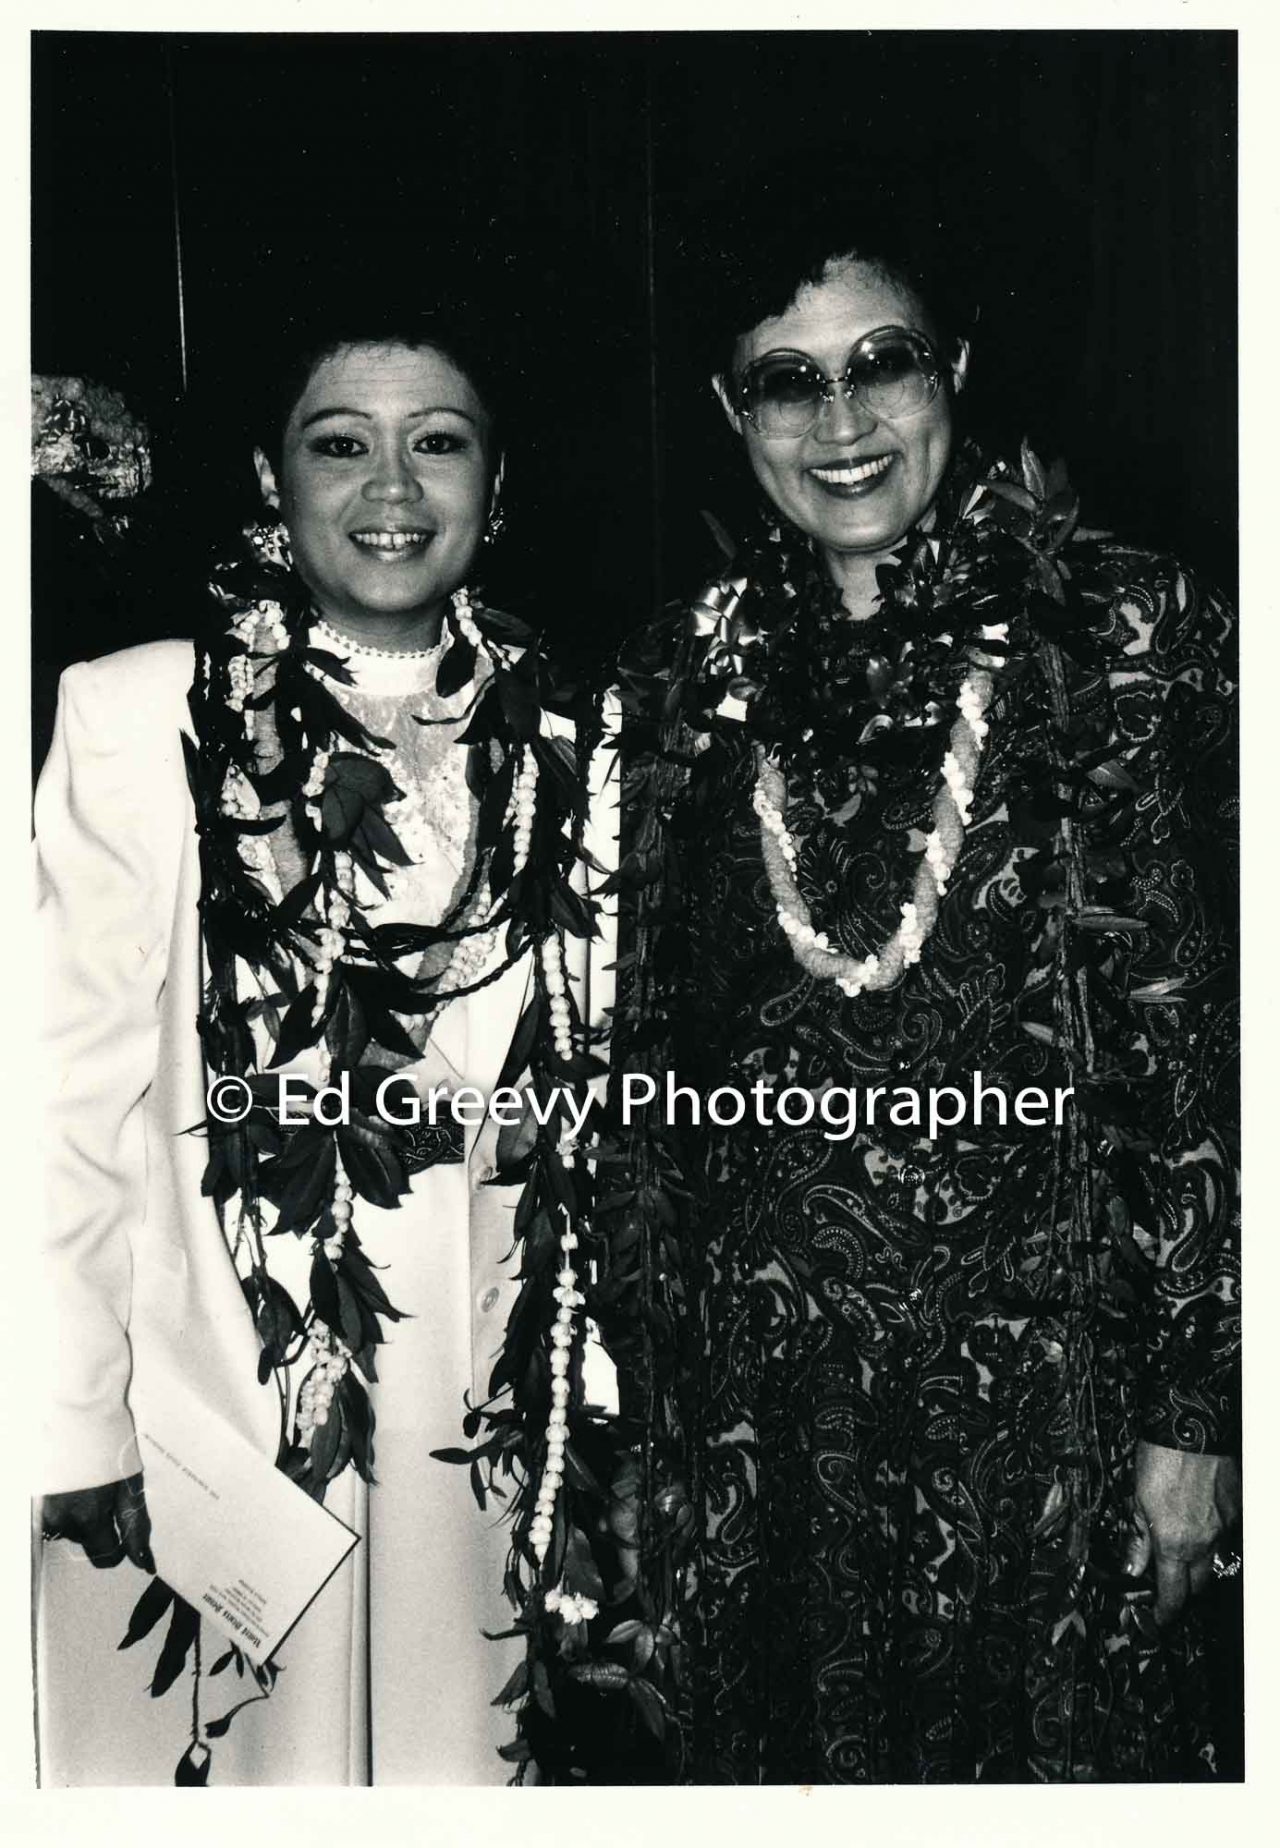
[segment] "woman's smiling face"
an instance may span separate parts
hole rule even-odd
[[[260,450],[256,458],[263,494],[285,519],[297,571],[312,593],[320,613],[335,623],[379,628],[433,615],[466,577],[483,534],[493,486],[489,418],[471,382],[452,361],[432,348],[359,344],[342,347],[316,365],[284,428],[279,474]]]
[[[737,410],[733,392],[717,381],[727,414],[743,438],[752,470],[774,506],[831,555],[875,555],[890,551],[933,503],[951,452],[952,418],[950,396],[944,388],[918,411],[891,419],[870,411],[838,389],[805,436],[765,438]],[[895,326],[923,333],[937,350],[937,337],[912,292],[883,275],[875,266],[852,258],[830,263],[820,283],[803,286],[783,314],[762,322],[738,341],[734,355],[734,381],[754,362],[776,352],[804,353],[830,378],[841,375],[854,347],[870,331]],[[952,385],[957,390],[964,374],[964,351],[952,369]]]

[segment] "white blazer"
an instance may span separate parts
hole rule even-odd
[[[36,801],[39,899],[46,958],[49,1188],[46,1234],[50,1375],[45,1384],[43,1493],[85,1488],[130,1475],[141,1467],[134,1426],[163,1377],[175,1369],[261,1449],[275,1454],[281,1409],[275,1384],[257,1384],[258,1340],[217,1215],[200,1190],[207,1149],[203,1134],[206,1080],[197,1028],[202,986],[198,844],[179,734],[192,728],[185,698],[194,673],[191,643],[153,643],[70,668],[62,677],[55,733]],[[528,956],[472,999],[468,1016],[471,1080],[488,1089],[495,1082],[532,975]],[[476,1265],[494,1264],[493,1216],[509,1221],[509,1190],[487,1187],[495,1130],[487,1125],[465,1132],[470,1229]],[[606,867],[617,863],[617,754],[597,752],[588,847]],[[593,1018],[612,1003],[612,922],[603,941],[584,948],[570,972]],[[493,1347],[493,1323],[473,1328],[474,1380],[483,1381]],[[442,1044],[449,1031],[447,1009],[433,1032]],[[495,1300],[481,1286],[472,1299]]]

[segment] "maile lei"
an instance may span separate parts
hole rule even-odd
[[[1060,463],[1047,469],[1025,445],[1017,463],[988,459],[968,445],[956,456],[926,526],[912,531],[878,573],[879,607],[867,622],[851,621],[820,559],[799,532],[774,525],[763,539],[738,551],[690,610],[650,631],[627,655],[621,681],[627,733],[620,870],[624,934],[614,1032],[617,1068],[661,1076],[677,1064],[681,890],[690,814],[684,802],[701,755],[713,748],[755,766],[755,806],[779,924],[806,973],[850,994],[910,978],[965,837],[988,736],[1014,708],[1035,728],[1036,748],[1017,759],[1006,794],[1029,846],[1019,874],[1045,916],[1039,971],[1023,1026],[1054,1049],[1074,1074],[1083,1106],[1055,1150],[1054,1248],[1038,1253],[1068,1357],[1055,1487],[1044,1516],[1062,1580],[1057,1644],[1070,1645],[1088,1594],[1086,1538],[1114,1460],[1098,1455],[1090,1412],[1095,1311],[1127,1313],[1125,1274],[1097,1247],[1088,1148],[1097,1139],[1121,1160],[1144,1145],[1124,1114],[1136,1067],[1125,1024],[1150,997],[1129,976],[1145,927],[1117,907],[1124,871],[1107,841],[1122,838],[1139,792],[1108,735],[1103,640],[1123,550],[1079,525],[1077,504]],[[627,1391],[635,1458],[633,1567],[623,1625],[600,1626],[600,1652],[621,1685],[650,1680],[659,1739],[652,1753],[594,1767],[600,1777],[679,1778],[687,1761],[696,1634],[699,1374],[697,1238],[688,1213],[698,1180],[684,1169],[682,1138],[651,1111],[624,1126],[616,1115],[600,1141],[600,1163],[616,1165],[620,1184],[596,1204],[607,1248],[595,1310]],[[901,924],[877,954],[858,962],[836,953],[810,921],[785,816],[793,792],[837,815],[880,753],[898,751],[905,761],[932,763],[934,826],[919,843],[916,881],[903,896]]]
[[[351,681],[340,636],[317,622],[278,528],[255,528],[249,555],[219,569],[211,587],[221,616],[198,646],[186,764],[199,833],[207,978],[199,1024],[208,1073],[245,1081],[256,1102],[243,1122],[205,1121],[210,1153],[203,1183],[222,1220],[261,1343],[259,1379],[278,1383],[282,1422],[278,1466],[317,1500],[348,1466],[372,1482],[376,1439],[370,1393],[385,1324],[400,1316],[359,1233],[361,1202],[393,1209],[410,1189],[408,1132],[377,1113],[372,1099],[388,1068],[416,1061],[436,1013],[532,953],[533,994],[517,1023],[498,1083],[532,1086],[544,1115],[532,1144],[505,1130],[497,1146],[497,1182],[519,1183],[520,1294],[490,1381],[490,1401],[467,1410],[463,1427],[475,1450],[441,1452],[444,1461],[466,1461],[479,1505],[496,1490],[512,1519],[508,1590],[530,1653],[504,1698],[550,1700],[545,1661],[594,1610],[600,1583],[586,1535],[601,1524],[603,1492],[580,1450],[591,1451],[593,1422],[581,1403],[581,1331],[591,1260],[592,1163],[575,1156],[561,1103],[601,1067],[565,972],[565,940],[595,934],[594,907],[581,879],[587,762],[600,733],[589,701],[557,679],[523,624],[455,594],[435,678],[441,698],[471,692],[460,737],[477,816],[473,867],[449,914],[438,922],[379,924],[366,913],[414,857],[413,793],[396,785],[390,744],[370,734],[333,691]],[[123,1647],[170,1619],[150,1690],[162,1695],[191,1660],[195,1671],[191,1736],[174,1781],[203,1786],[215,1741],[242,1706],[267,1696],[277,1673],[229,1647],[207,1669],[209,1680],[233,1667],[251,1691],[214,1720],[201,1717],[200,1619],[163,1581],[151,1581],[134,1611]],[[276,1117],[274,1070],[305,1054],[317,1083],[349,1080],[349,1120],[284,1129]],[[309,1299],[297,1303],[272,1272],[272,1240],[293,1236],[310,1245]],[[271,836],[287,842],[296,875],[283,890]],[[574,741],[549,731],[543,710],[575,720]],[[530,1749],[522,1736],[508,1752],[519,1773]]]

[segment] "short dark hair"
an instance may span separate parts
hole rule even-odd
[[[447,304],[366,293],[352,297],[331,296],[286,315],[266,340],[256,360],[251,435],[277,469],[280,464],[284,432],[290,415],[320,362],[350,346],[398,346],[436,351],[457,367],[472,384],[489,418],[491,448],[495,462],[508,407],[509,387],[502,362],[487,326],[482,303],[452,296]]]
[[[735,342],[762,321],[784,311],[805,284],[820,282],[829,264],[845,257],[865,261],[918,298],[949,360],[970,332],[977,315],[977,296],[964,238],[953,222],[954,211],[943,196],[944,177],[938,167],[893,165],[885,172],[885,157],[844,147],[836,153],[816,148],[757,171],[697,203],[676,243],[675,268],[682,273],[683,317],[699,345],[703,369],[729,377]]]

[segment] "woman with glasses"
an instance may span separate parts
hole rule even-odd
[[[1234,797],[1228,612],[1185,568],[1083,528],[1062,466],[980,447],[965,435],[966,394],[983,349],[929,220],[855,189],[822,192],[759,199],[752,223],[721,222],[704,249],[714,389],[760,492],[759,526],[694,605],[674,650],[638,650],[628,692],[649,742],[634,755],[628,846],[633,954],[618,1012],[619,1066],[688,1088],[618,1127],[633,1186],[614,1218],[621,1306],[607,1337],[646,1364],[639,1587],[656,1644],[633,1662],[660,1694],[679,1775],[712,1782],[1108,1780],[1210,1777],[1219,1761],[1206,1701],[1197,1592],[1239,1564],[1228,1537],[1237,1517],[1230,848]]]

